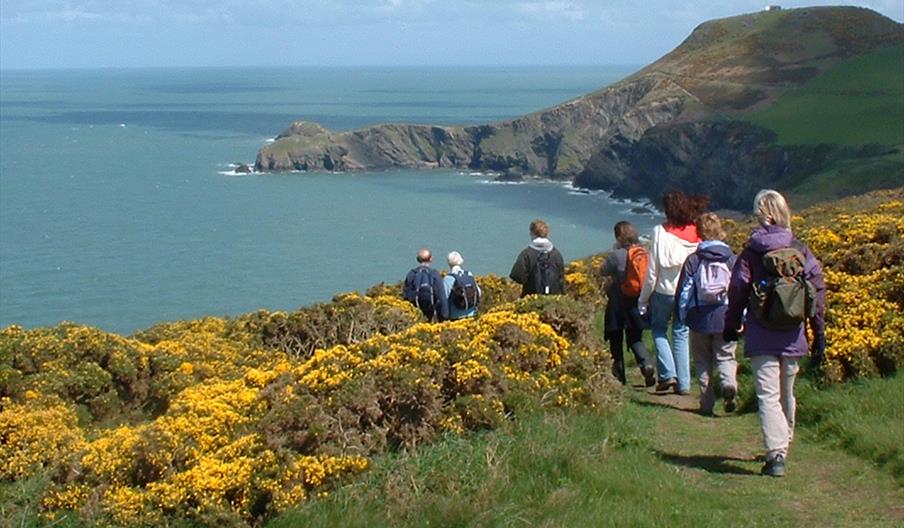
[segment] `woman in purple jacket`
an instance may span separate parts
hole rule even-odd
[[[766,462],[762,470],[762,474],[779,477],[785,473],[785,459],[793,436],[796,404],[793,391],[799,359],[807,353],[808,345],[804,322],[789,330],[780,330],[767,327],[750,309],[745,321],[741,320],[749,303],[752,286],[769,277],[763,261],[763,255],[773,250],[794,247],[804,255],[803,275],[814,291],[814,315],[807,320],[813,333],[812,354],[817,362],[822,359],[825,349],[825,283],[820,265],[810,250],[794,238],[790,226],[790,211],[784,197],[774,190],[762,190],[755,196],[753,211],[760,225],[751,234],[733,269],[729,290],[729,306],[725,318],[723,338],[727,341],[737,340],[739,331],[746,326],[744,353],[750,359],[754,373],[760,420],[766,452]]]

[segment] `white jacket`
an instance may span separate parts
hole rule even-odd
[[[670,233],[661,225],[657,225],[653,230],[652,244],[647,271],[638,301],[639,306],[647,305],[653,292],[674,296],[681,269],[686,258],[696,250],[698,243],[690,242]]]

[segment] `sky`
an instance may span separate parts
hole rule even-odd
[[[243,66],[516,65],[647,64],[674,48],[699,24],[707,20],[758,11],[768,2],[752,0],[259,0],[0,0],[0,69]],[[819,5],[852,4],[870,8],[897,21],[904,22],[904,0],[874,0],[858,2],[821,1]],[[786,8],[814,5],[805,1],[774,2]]]

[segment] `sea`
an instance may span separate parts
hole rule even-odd
[[[621,219],[632,221],[645,233],[661,219],[656,213],[638,212],[636,204],[613,201],[604,193],[588,193],[559,182],[496,183],[492,174],[452,170],[323,173],[243,174],[234,170],[239,163],[253,164],[257,152],[296,119],[312,120],[335,130],[355,129],[382,122],[473,124],[499,121],[546,108],[617,81],[635,70],[630,66],[537,67],[251,68],[182,69],[0,70],[0,327],[15,324],[30,328],[71,321],[126,335],[164,321],[215,316],[233,316],[260,309],[291,310],[382,282],[397,283],[414,264],[417,249],[428,246],[442,269],[448,252],[458,250],[473,273],[507,275],[515,256],[529,242],[528,225],[536,217],[550,223],[551,239],[568,261],[609,249],[613,245],[612,225]]]

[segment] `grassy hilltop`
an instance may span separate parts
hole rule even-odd
[[[508,121],[468,127],[392,124],[338,133],[304,121],[294,123],[272,144],[260,150],[256,164],[258,170],[354,170],[396,167],[454,167],[503,172],[508,179],[531,175],[570,180],[581,187],[610,189],[619,195],[657,199],[664,190],[672,187],[709,192],[718,207],[746,208],[756,190],[768,186],[790,191],[800,197],[837,197],[876,188],[891,188],[904,182],[904,131],[899,123],[904,122],[904,26],[867,9],[848,7],[815,7],[748,14],[704,23],[673,51],[618,83],[550,108]]]
[[[126,337],[71,323],[28,330],[14,326],[0,330],[0,522],[18,526],[254,526],[273,520],[279,525],[425,525],[507,525],[511,524],[598,525],[599,519],[683,526],[719,518],[732,525],[739,506],[760,526],[835,522],[893,526],[899,520],[904,454],[900,447],[902,378],[894,376],[904,362],[904,187],[805,209],[793,218],[795,232],[822,259],[828,288],[826,365],[800,397],[802,433],[792,455],[798,462],[779,496],[813,506],[805,509],[762,507],[776,489],[763,479],[751,480],[760,443],[752,411],[751,379],[742,375],[742,414],[725,421],[709,421],[673,410],[694,408],[693,397],[656,399],[643,390],[623,389],[609,373],[609,358],[595,326],[605,297],[597,274],[603,255],[572,262],[566,269],[567,295],[519,299],[516,284],[494,276],[478,277],[485,295],[479,318],[439,324],[424,323],[419,311],[400,298],[398,285],[381,285],[287,313],[261,311],[234,317],[164,323]],[[853,386],[824,393],[815,384],[875,379],[862,391]],[[748,225],[730,223],[732,245],[739,249]],[[842,489],[862,500],[855,509],[837,499]],[[687,506],[696,494],[711,496],[698,509]],[[656,490],[666,490],[670,500],[650,501]],[[850,492],[850,478],[867,479]]]

